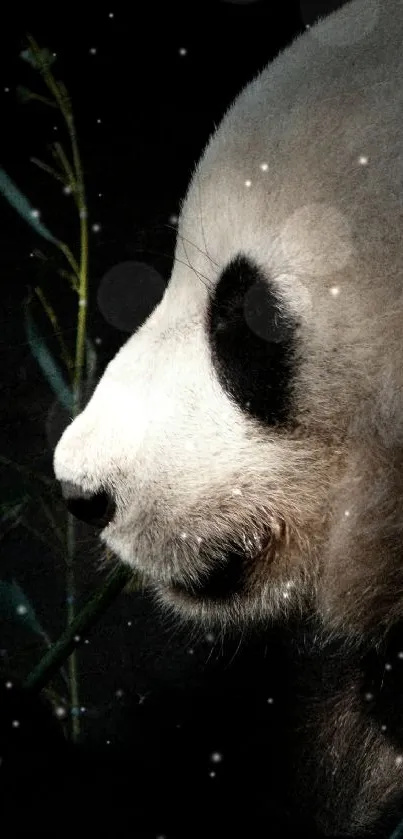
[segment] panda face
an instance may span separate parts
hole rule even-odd
[[[163,299],[138,332],[131,337],[108,366],[89,403],[63,434],[54,454],[55,477],[89,496],[106,491],[117,508],[99,537],[120,559],[140,572],[160,603],[186,618],[235,626],[315,608],[328,627],[359,634],[387,624],[385,571],[400,580],[396,546],[400,544],[402,516],[400,482],[403,377],[401,359],[402,286],[401,275],[401,198],[396,185],[402,178],[400,83],[403,60],[400,46],[403,17],[393,0],[381,6],[373,0],[356,0],[299,38],[246,88],[227,113],[196,168],[181,211],[173,271]],[[372,7],[374,13],[364,33],[358,24]]]

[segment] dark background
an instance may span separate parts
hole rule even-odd
[[[41,283],[58,314],[59,326],[68,345],[74,349],[75,299],[50,262],[45,265],[32,254],[36,248],[53,257],[52,246],[39,237],[0,196],[1,295],[0,368],[1,403],[0,448],[2,528],[0,532],[0,763],[1,827],[34,834],[107,834],[132,837],[265,836],[315,835],[307,813],[305,823],[293,798],[295,787],[292,746],[300,698],[294,675],[295,652],[306,628],[274,629],[257,638],[225,638],[202,633],[195,637],[164,619],[145,593],[122,594],[83,642],[79,652],[81,744],[73,747],[65,739],[66,724],[54,714],[67,691],[61,678],[54,683],[61,700],[41,704],[25,699],[18,686],[43,651],[43,639],[33,629],[33,620],[22,619],[5,583],[17,581],[48,637],[55,641],[65,626],[65,573],[60,549],[46,507],[63,526],[65,514],[52,481],[52,451],[67,420],[31,351],[24,326],[23,301],[34,286]],[[71,6],[9,8],[2,22],[1,79],[2,165],[53,233],[77,248],[77,221],[70,200],[49,177],[30,162],[32,156],[51,162],[47,145],[65,136],[59,115],[37,102],[21,105],[16,96],[17,84],[43,93],[38,75],[19,57],[27,31],[58,56],[54,71],[71,93],[85,175],[90,220],[90,288],[89,333],[99,352],[99,374],[137,323],[135,290],[141,264],[155,269],[165,283],[169,277],[175,239],[175,219],[193,167],[216,124],[239,90],[305,26],[341,2],[217,2],[149,3],[107,8]],[[78,526],[77,576],[80,606],[98,582],[96,567],[97,545],[91,530]],[[98,305],[101,284],[113,267],[119,294],[109,296],[110,313]],[[51,327],[37,304],[35,319],[53,354],[58,351]]]

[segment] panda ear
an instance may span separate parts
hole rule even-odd
[[[223,389],[243,411],[267,425],[290,425],[294,414],[292,400],[292,386],[297,364],[297,321],[286,309],[270,279],[252,260],[240,252],[222,271],[209,304],[207,316],[207,330],[214,369]]]

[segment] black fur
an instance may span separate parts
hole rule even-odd
[[[280,299],[272,283],[250,259],[240,253],[222,271],[209,306],[207,316],[207,326],[214,368],[222,387],[247,414],[269,426],[289,425],[292,421],[293,413],[292,386],[297,360],[297,323]]]

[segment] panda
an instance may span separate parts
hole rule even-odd
[[[71,512],[99,526],[101,543],[140,574],[161,608],[190,624],[241,631],[250,626],[269,633],[271,626],[309,617],[314,625],[313,643],[323,664],[318,683],[328,680],[327,653],[337,643],[336,675],[322,702],[313,698],[304,766],[312,765],[316,821],[325,834],[353,836],[370,829],[385,812],[397,821],[402,816],[403,769],[398,740],[369,709],[361,692],[366,655],[381,655],[403,617],[403,279],[402,256],[403,204],[403,0],[352,0],[298,37],[240,93],[209,140],[181,206],[173,271],[161,302],[108,365],[87,405],[62,434],[54,453],[54,471]]]

